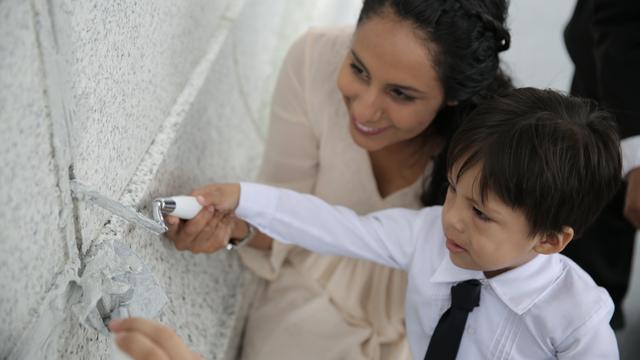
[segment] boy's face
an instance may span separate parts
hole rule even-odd
[[[478,183],[482,166],[476,165],[464,172],[456,184],[455,177],[449,174],[449,187],[444,205],[442,220],[444,232],[446,237],[446,245],[453,263],[462,268],[484,271],[487,277],[491,277],[528,262],[537,255],[536,246],[542,239],[542,235],[530,237],[529,232],[529,225],[523,213],[517,209],[513,209],[497,198],[493,193],[489,192],[486,201],[482,203]],[[458,174],[455,165],[452,174]]]

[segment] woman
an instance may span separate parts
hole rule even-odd
[[[450,134],[465,112],[473,108],[476,101],[510,85],[500,72],[498,54],[509,47],[509,35],[504,26],[507,6],[504,0],[415,0],[411,1],[365,0],[356,29],[340,28],[310,30],[293,44],[285,60],[273,98],[270,128],[262,167],[258,181],[315,194],[332,203],[347,206],[363,214],[388,207],[418,208],[424,205],[441,203],[441,186],[445,178],[442,151]],[[410,359],[404,328],[404,296],[407,279],[404,273],[359,260],[321,255],[283,245],[261,233],[256,233],[241,250],[242,261],[255,273],[268,281],[249,314],[242,351],[242,359],[390,359]],[[224,247],[232,239],[245,238],[249,228],[242,220],[211,211],[203,211],[187,223],[170,217],[168,236],[181,251],[210,252]],[[205,187],[194,191],[195,196],[207,191]]]

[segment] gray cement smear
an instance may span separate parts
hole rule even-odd
[[[40,317],[30,326],[11,353],[8,359],[44,359],[57,357],[59,335],[64,328],[63,323],[69,315],[73,315],[81,324],[108,337],[109,333],[105,325],[110,319],[125,316],[134,316],[152,318],[157,316],[168,299],[158,282],[150,270],[144,263],[127,245],[116,239],[106,239],[90,249],[84,260],[84,267],[80,276],[76,276],[70,270],[58,275],[59,282],[49,293],[40,312]]]
[[[168,298],[150,270],[138,256],[126,245],[120,241],[127,235],[130,226],[112,218],[84,254],[79,277],[71,269],[59,276],[56,288],[49,292],[36,321],[29,327],[11,353],[8,359],[35,359],[56,358],[62,352],[59,341],[64,330],[64,323],[68,316],[73,316],[83,325],[104,335],[109,334],[103,322],[126,308],[127,315],[156,318]],[[147,193],[171,144],[203,82],[223,43],[235,17],[241,8],[243,2],[234,2],[209,45],[207,54],[193,71],[188,85],[180,96],[126,188],[119,202],[107,199],[94,192],[77,180],[71,182],[71,188],[77,195],[79,201],[90,200],[137,224],[145,224],[146,218],[141,214],[132,218],[129,214],[136,211],[134,205],[150,199]],[[133,211],[118,211],[119,208],[127,208]],[[142,225],[153,232],[153,227]]]
[[[113,317],[119,317],[113,312],[126,310],[129,315],[148,318],[154,318],[160,311],[167,300],[166,295],[149,269],[141,259],[125,244],[117,240],[103,242],[89,254],[83,273],[77,283],[83,291],[80,301],[72,305],[73,310],[83,325],[98,331],[104,335],[110,334],[104,324]]]
[[[62,325],[67,317],[68,311],[68,304],[74,302],[78,301],[81,291],[74,282],[75,276],[71,271],[66,271],[58,275],[58,281],[49,291],[39,311],[40,316],[27,329],[11,352],[8,357],[9,360],[18,359],[43,359],[54,358],[58,352],[58,339],[63,331]]]

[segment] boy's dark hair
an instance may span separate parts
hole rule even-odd
[[[486,199],[489,190],[508,205],[523,211],[530,226],[530,235],[560,232],[563,226],[573,227],[576,238],[597,215],[614,194],[621,182],[621,158],[619,140],[616,127],[608,113],[598,110],[592,101],[563,95],[551,90],[542,90],[531,88],[521,88],[508,91],[479,105],[463,123],[453,137],[447,156],[447,168],[455,182],[467,170],[476,164],[481,164],[482,168],[478,181],[482,202]],[[457,173],[451,174],[455,163]]]

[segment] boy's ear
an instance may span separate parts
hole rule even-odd
[[[568,226],[564,226],[560,232],[541,235],[541,237],[538,241],[534,248],[537,253],[547,255],[561,252],[566,246],[573,238],[574,234],[574,229]]]

